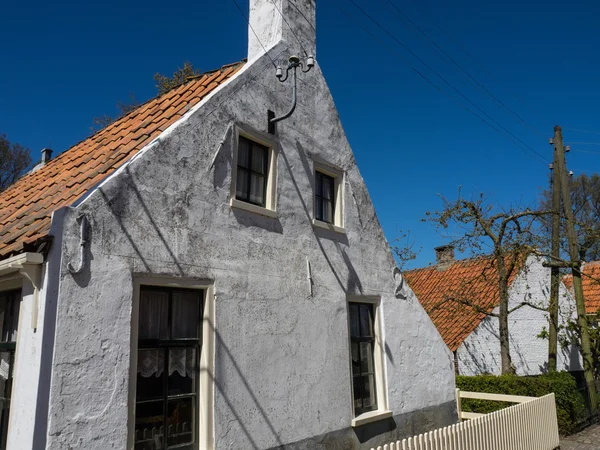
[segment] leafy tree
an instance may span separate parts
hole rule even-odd
[[[4,134],[0,134],[0,191],[2,191],[15,182],[24,172],[31,162],[30,149],[23,146],[17,143],[10,143]]]
[[[160,95],[163,94],[180,85],[185,83],[189,79],[199,76],[202,72],[198,69],[195,69],[189,61],[183,63],[183,67],[176,70],[171,77],[165,76],[157,73],[153,76],[156,83],[156,87]]]

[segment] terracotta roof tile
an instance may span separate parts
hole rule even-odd
[[[583,264],[582,277],[582,281],[584,296],[586,311],[587,314],[596,314],[600,309],[600,261],[595,261],[587,263]],[[563,277],[563,282],[569,291],[573,294],[573,279],[572,275],[567,275]]]
[[[123,164],[203,98],[244,66],[245,60],[207,73],[171,90],[167,93],[150,100],[123,117],[59,155],[37,171],[26,175],[0,194],[0,259],[22,250],[23,246],[47,235],[52,212],[60,207],[70,205],[84,193]]]
[[[462,343],[477,327],[486,316],[482,311],[491,312],[499,303],[499,290],[496,266],[492,257],[484,257],[454,261],[444,268],[434,266],[404,272],[404,277],[437,328],[440,334],[451,351],[455,351]],[[477,310],[465,304],[459,301],[466,301],[476,306]],[[509,282],[513,280],[517,270],[515,270]]]

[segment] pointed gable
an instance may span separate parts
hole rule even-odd
[[[23,251],[48,235],[52,212],[64,206],[68,206],[115,171],[215,89],[242,68],[244,60],[201,75],[143,104],[128,114],[59,155],[37,170],[24,176],[0,194],[0,259]]]

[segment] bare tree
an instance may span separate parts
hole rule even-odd
[[[133,93],[129,93],[129,100],[126,102],[117,101],[116,107],[119,113],[115,116],[111,116],[106,114],[99,116],[93,118],[93,124],[89,129],[94,133],[106,127],[117,120],[123,117],[138,107],[139,103],[137,102]]]
[[[0,134],[0,191],[2,191],[15,182],[24,172],[31,162],[30,149],[23,146],[17,143],[10,143],[5,134]]]
[[[530,245],[537,219],[547,213],[520,208],[501,209],[497,211],[482,195],[478,198],[467,200],[460,197],[455,201],[450,201],[443,197],[444,210],[427,214],[427,220],[437,224],[438,228],[446,229],[451,225],[456,225],[461,230],[459,235],[453,238],[451,243],[460,251],[468,250],[477,255],[491,255],[497,278],[499,296],[498,313],[494,313],[463,295],[455,296],[449,295],[447,299],[473,308],[479,312],[498,318],[501,355],[501,369],[503,374],[514,373],[510,352],[509,342],[508,315],[523,306],[528,306],[544,310],[539,306],[526,301],[509,310],[509,282],[525,261],[527,256],[532,250]]]
[[[197,77],[201,74],[200,70],[194,68],[192,64],[188,61],[183,63],[183,67],[178,67],[171,77],[162,75],[157,73],[153,76],[156,83],[156,87],[160,95],[163,94],[193,78]]]

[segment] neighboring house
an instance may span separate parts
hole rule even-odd
[[[249,59],[202,75],[150,101],[49,161],[0,194],[0,306],[4,315],[0,371],[2,396],[11,398],[0,419],[3,449],[240,449],[259,448],[362,449],[453,423],[456,419],[452,357],[422,306],[404,285],[339,120],[329,89],[318,66],[305,74],[298,70],[298,106],[291,116],[272,127],[267,120],[291,109],[293,80],[279,82],[270,58],[283,62],[293,55],[304,54],[298,43],[315,52],[315,0],[251,0]]]
[[[600,311],[600,261],[595,261],[591,262],[583,263],[582,268],[582,284],[584,296],[586,313],[590,315],[594,315]],[[571,294],[574,295],[573,286],[573,278],[571,274],[564,276],[562,281],[568,289]]]
[[[436,247],[437,265],[404,272],[406,281],[430,316],[447,345],[454,355],[456,371],[459,375],[501,374],[500,346],[498,326],[498,318],[485,313],[498,313],[499,295],[498,276],[493,256],[459,260],[455,260],[453,246]],[[543,329],[548,329],[547,312],[525,305],[509,313],[509,340],[512,363],[518,375],[532,375],[546,372],[549,340],[538,337]],[[542,259],[530,255],[517,266],[509,281],[509,311],[525,303],[547,309],[550,290],[550,269],[542,266]],[[563,349],[559,347],[557,366],[559,370],[580,371],[579,352],[573,347]],[[575,310],[572,298],[561,283],[559,295],[559,320],[562,325]]]

